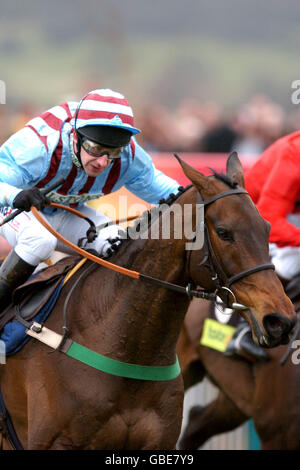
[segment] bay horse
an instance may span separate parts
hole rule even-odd
[[[153,381],[120,377],[97,370],[73,359],[56,350],[49,353],[49,348],[37,341],[30,341],[2,367],[0,381],[5,403],[23,447],[36,450],[78,449],[129,450],[174,450],[180,432],[184,391],[181,374],[171,380]],[[178,197],[175,202],[182,208],[189,203],[192,209],[191,219],[194,232],[196,228],[197,195],[201,195],[201,200],[210,202],[206,208],[205,220],[221,281],[224,274],[231,279],[239,278],[231,285],[229,305],[235,300],[251,307],[252,315],[246,316],[258,341],[273,346],[285,341],[294,324],[294,310],[269,262],[268,253],[268,225],[259,214],[247,193],[236,186],[243,185],[242,166],[234,153],[227,159],[227,177],[206,177],[177,157],[185,174],[194,185]],[[189,295],[167,289],[165,285],[153,284],[132,279],[102,267],[97,267],[82,276],[71,296],[68,303],[69,333],[72,340],[114,360],[145,366],[168,366],[174,363],[176,356],[176,345],[190,300]],[[163,281],[185,287],[190,282],[213,293],[216,288],[216,277],[212,278],[211,267],[203,264],[204,248],[186,251],[186,236],[176,238],[174,232],[176,216],[171,202],[170,214],[162,213],[150,226],[163,224],[165,217],[171,217],[171,236],[167,240],[160,235],[158,239],[144,238],[123,241],[117,252],[111,258],[112,262]],[[82,274],[82,268],[64,287],[56,305],[46,323],[46,327],[58,333],[61,329],[64,303],[72,288]]]
[[[252,418],[257,432],[259,436],[262,450],[300,450],[300,372],[299,365],[292,360],[293,348],[286,362],[282,360],[287,356],[287,346],[281,346],[268,350],[269,361],[251,363],[241,358],[226,357],[223,353],[201,345],[200,341],[204,320],[210,316],[212,305],[200,299],[194,299],[188,310],[178,343],[177,350],[181,365],[186,390],[192,386],[202,381],[206,376],[218,389],[218,396],[204,407],[200,403],[194,406],[190,410],[187,423],[178,444],[178,449],[198,449],[210,438],[222,433],[232,431]],[[300,322],[300,303],[298,298],[294,304]]]

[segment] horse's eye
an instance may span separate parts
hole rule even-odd
[[[234,240],[233,233],[223,228],[218,228],[217,227],[216,232],[219,238],[225,241],[233,242]]]

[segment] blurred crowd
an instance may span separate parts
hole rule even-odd
[[[164,106],[155,104],[134,108],[136,126],[141,129],[142,133],[138,135],[138,142],[149,152],[184,152],[227,153],[235,149],[241,157],[246,156],[256,159],[264,149],[277,139],[282,136],[300,129],[300,111],[296,105],[294,110],[288,113],[278,104],[274,102],[264,95],[255,95],[247,102],[231,112],[226,111],[213,102],[202,103],[194,99],[185,99],[179,103],[176,109],[171,110]],[[20,129],[31,119],[46,110],[34,106],[29,103],[24,103],[17,109],[12,109],[7,105],[0,105],[0,145],[12,134]],[[12,247],[0,236],[0,256],[6,256]]]
[[[175,110],[171,111],[160,105],[155,105],[142,109],[139,115],[137,125],[143,130],[139,142],[149,151],[168,151],[221,153],[236,150],[241,154],[258,155],[275,140],[282,136],[300,129],[300,113],[297,106],[292,112],[288,113],[279,105],[264,95],[255,95],[246,103],[231,111],[225,111],[214,102],[201,103],[192,99],[184,99]]]
[[[213,102],[202,103],[194,99],[187,98],[181,101],[176,109],[171,110],[162,105],[154,104],[135,107],[135,124],[143,131],[138,137],[139,142],[147,151],[174,152],[184,152],[227,153],[234,149],[241,154],[258,155],[275,140],[281,136],[300,129],[300,113],[297,106],[292,112],[288,113],[279,105],[264,95],[255,95],[246,103],[231,111],[226,111]],[[8,105],[0,105],[0,144],[4,142],[10,135],[20,129],[33,117],[41,113],[45,109],[38,109],[30,104],[26,103],[15,110],[11,110]]]

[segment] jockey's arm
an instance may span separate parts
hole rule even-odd
[[[160,199],[169,197],[168,196],[172,193],[176,194],[180,185],[177,181],[167,176],[162,172],[156,169],[150,156],[150,155],[137,144],[135,146],[135,154],[128,172],[128,176],[125,185],[126,189],[142,199],[150,203],[157,204]]]
[[[283,149],[279,158],[274,159],[274,164],[262,191],[257,207],[261,215],[271,223],[270,242],[276,243],[279,246],[300,246],[300,229],[288,222],[287,217],[293,210],[300,192],[300,160],[299,155],[294,152],[292,146]]]
[[[13,200],[24,188],[28,188],[33,186],[43,177],[47,170],[48,163],[47,152],[46,148],[37,135],[29,128],[25,127],[11,136],[0,148],[0,206],[13,206]]]

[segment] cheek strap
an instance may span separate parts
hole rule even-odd
[[[82,162],[81,159],[81,138],[79,134],[74,130],[75,131],[71,131],[70,138],[70,150],[71,158],[74,164],[79,168],[83,168]],[[74,142],[74,136],[73,132],[76,132],[77,138],[77,143]],[[77,148],[76,152],[75,150],[75,144]]]

